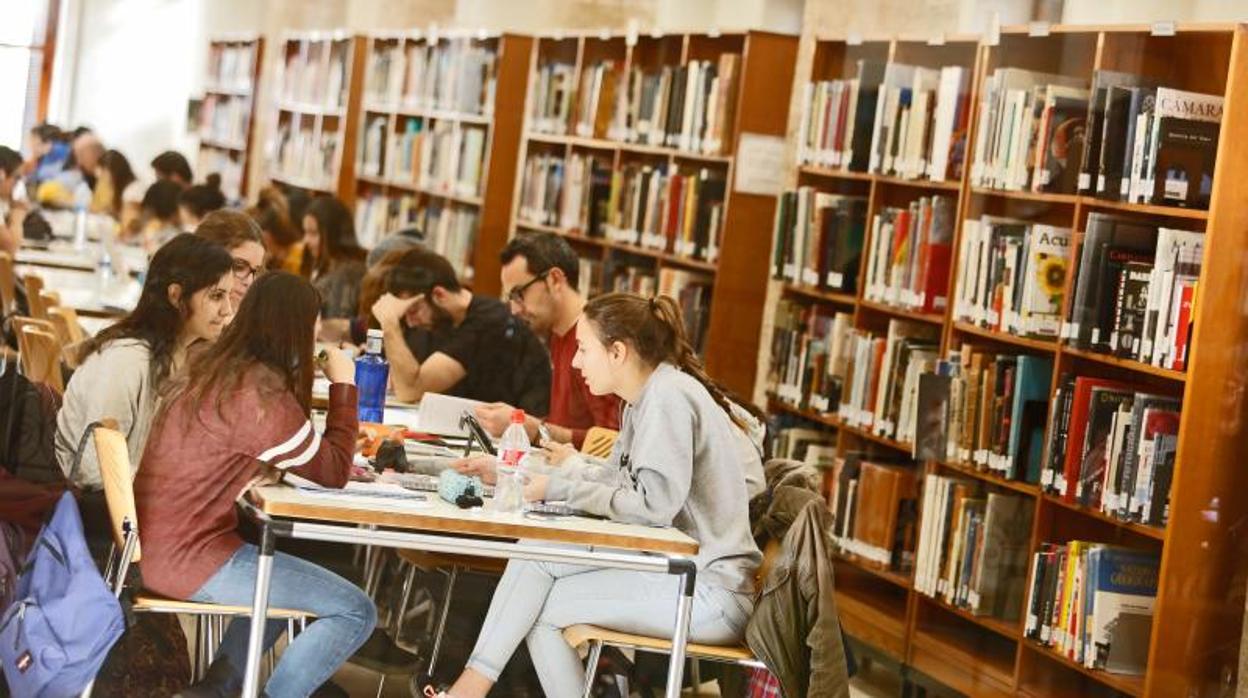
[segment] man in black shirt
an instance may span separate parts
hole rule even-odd
[[[476,295],[461,286],[449,261],[423,247],[409,250],[386,276],[386,293],[371,308],[384,333],[384,346],[397,396],[403,400],[418,400],[427,392],[448,394],[488,402],[505,402],[540,417],[548,412],[551,369],[547,350],[522,321],[513,317],[506,306],[497,299]]]

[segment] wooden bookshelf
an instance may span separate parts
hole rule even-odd
[[[574,93],[572,123],[562,128],[537,123],[532,103],[524,111],[527,120],[517,165],[521,168],[510,226],[512,234],[528,231],[548,231],[562,233],[584,259],[601,267],[604,280],[614,270],[634,266],[657,279],[665,268],[699,273],[712,287],[703,353],[711,374],[741,395],[748,395],[754,385],[762,317],[764,313],[769,240],[761,231],[769,230],[776,205],[774,197],[741,193],[733,189],[738,139],[742,133],[784,136],[798,38],[756,31],[742,33],[622,35],[606,34],[563,34],[539,37],[532,55],[530,95],[536,94],[539,71],[556,65],[570,71]],[[603,237],[589,237],[584,230],[537,221],[523,214],[520,196],[528,158],[544,155],[567,163],[572,156],[593,156],[612,172],[633,163],[661,166],[671,173],[694,174],[705,169],[726,182],[717,259],[696,257]],[[575,112],[583,75],[604,61],[613,61],[625,86],[630,70],[637,65],[648,69],[685,66],[696,60],[716,61],[721,54],[740,55],[733,115],[718,153],[660,144],[626,142],[610,133],[577,133]]]
[[[974,37],[946,38],[937,45],[901,39],[870,41],[814,40],[812,72],[798,81],[844,78],[858,59],[893,60],[932,67],[957,62],[974,70],[970,104],[977,105],[983,81],[998,67],[1016,67],[1091,80],[1094,69],[1139,72],[1169,87],[1224,96],[1225,102],[1211,201],[1208,211],[1101,200],[1089,196],[994,190],[970,186],[970,167],[953,187],[810,165],[794,165],[794,181],[824,191],[868,197],[868,221],[884,205],[922,190],[958,192],[954,250],[964,222],[986,214],[1009,216],[1071,228],[1074,260],[1089,213],[1098,211],[1205,233],[1205,249],[1188,364],[1185,372],[1074,348],[1064,342],[1018,337],[955,321],[951,306],[941,319],[943,356],[961,344],[1053,357],[1053,393],[1064,375],[1097,375],[1121,379],[1184,398],[1168,520],[1164,528],[1128,522],[1042,492],[1038,485],[1007,480],[964,463],[923,462],[915,465],[924,472],[966,476],[993,490],[1018,493],[1036,500],[1030,543],[1034,553],[1044,541],[1092,540],[1160,551],[1161,565],[1146,674],[1134,677],[1090,669],[1023,637],[1020,623],[979,618],[911,590],[906,603],[882,602],[860,590],[867,575],[848,562],[838,562],[838,599],[847,633],[958,691],[972,695],[1089,696],[1144,696],[1149,698],[1219,693],[1234,684],[1244,612],[1242,581],[1246,574],[1239,523],[1248,512],[1248,476],[1242,468],[1242,449],[1248,438],[1242,381],[1248,319],[1241,306],[1248,274],[1240,258],[1248,242],[1248,200],[1241,185],[1248,172],[1248,43],[1248,24],[1179,24],[1175,26],[1005,27],[996,41]],[[906,313],[853,298],[785,283],[781,292],[791,300],[853,314],[855,327],[879,328],[880,317],[906,317]],[[836,431],[833,438],[842,452],[868,443],[908,451],[908,445],[874,439],[830,415],[771,400],[769,410]],[[973,109],[967,158],[979,125]],[[879,628],[905,627],[901,640]],[[948,282],[952,298],[957,255]],[[845,594],[839,588],[845,575],[851,577]],[[1067,274],[1067,305],[1074,274]]]
[[[460,31],[425,32],[374,33],[363,38],[363,79],[353,192],[357,202],[357,227],[366,246],[409,223],[422,228],[429,246],[452,261],[464,280],[478,292],[496,296],[500,290],[498,252],[507,241],[533,38],[527,36]],[[445,57],[445,64],[459,66],[459,71],[429,71],[435,56]],[[415,138],[433,142],[425,149]],[[385,214],[381,203],[388,202],[391,213]]]
[[[198,133],[199,149],[195,171],[202,178],[213,173],[221,175],[223,192],[230,201],[242,201],[247,193],[249,168],[253,147],[258,90],[264,53],[264,39],[260,35],[220,35],[210,39]]]
[[[268,149],[268,179],[283,186],[316,194],[335,194],[350,208],[355,202],[354,172],[359,113],[355,106],[359,104],[362,84],[364,38],[342,31],[283,34],[276,57],[280,62],[274,100],[275,110]]]

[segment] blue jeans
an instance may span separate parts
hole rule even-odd
[[[276,698],[307,696],[329,679],[348,658],[369,638],[376,623],[376,610],[372,601],[356,585],[310,562],[277,551],[273,561],[269,599],[269,607],[308,611],[316,615],[316,620],[287,647],[265,688],[266,695]],[[258,559],[258,547],[245,543],[189,600],[199,602],[252,606]],[[236,618],[229,623],[216,656],[227,658],[235,672],[233,691],[241,690],[247,659],[250,618]],[[286,629],[286,621],[269,620],[266,626],[264,649],[271,647]]]

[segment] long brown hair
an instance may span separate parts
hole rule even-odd
[[[728,391],[709,376],[702,361],[688,340],[682,312],[676,301],[667,295],[648,298],[628,293],[608,293],[589,300],[584,309],[584,316],[592,325],[605,347],[619,341],[631,347],[645,363],[655,367],[664,362],[670,363],[702,384],[715,402],[739,428],[748,431],[748,426],[735,413],[730,404],[734,402],[753,414],[749,404],[741,400],[733,400]]]
[[[215,393],[216,407],[220,414],[223,401],[239,387],[244,377],[255,364],[267,366],[283,379],[284,388],[294,394],[306,414],[310,414],[315,324],[322,302],[319,292],[304,278],[284,272],[271,272],[258,278],[244,298],[235,317],[210,351],[201,352],[190,360],[182,378],[172,390],[165,404],[169,405],[182,395],[198,404]]]
[[[223,246],[228,251],[233,251],[250,241],[263,246],[260,226],[248,215],[240,211],[228,209],[220,209],[208,213],[200,222],[195,230],[195,234]]]
[[[342,201],[332,195],[325,195],[314,198],[304,212],[304,216],[311,216],[316,222],[320,237],[319,250],[304,249],[303,273],[310,275],[314,270],[319,276],[328,273],[333,266],[341,262],[350,261],[363,261],[366,257],[366,251],[359,246],[356,236],[353,217],[350,211]]]

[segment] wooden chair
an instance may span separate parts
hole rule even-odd
[[[141,561],[138,523],[132,483],[132,471],[124,435],[118,430],[116,420],[106,419],[91,426],[110,520],[114,544],[105,573],[105,581],[119,598],[123,593],[130,566]],[[251,615],[251,607],[193,602],[166,598],[140,589],[133,596],[133,612],[184,614],[194,616],[196,621],[197,651],[193,661],[193,679],[198,679],[212,662],[215,645],[220,640],[224,618]],[[266,618],[287,620],[289,636],[293,638],[296,622],[302,630],[314,615],[305,611],[270,608]]]
[[[79,356],[82,343],[86,338],[86,333],[78,322],[76,311],[72,308],[53,306],[47,309],[48,315],[62,348],[62,360],[69,369],[75,369],[80,365]]]
[[[44,290],[40,292],[40,301],[44,309],[45,313],[53,307],[61,305],[61,298],[59,292],[50,290]]]
[[[592,427],[587,432],[581,448],[581,453],[606,459],[610,454],[615,442],[618,438],[620,432],[600,427]]]
[[[45,288],[43,278],[35,274],[28,274],[23,277],[23,281],[26,292],[29,308],[30,316],[36,319],[47,320],[46,306],[43,303],[42,294]]]
[[[6,316],[16,309],[16,278],[13,257],[6,252],[0,252],[0,316]]]
[[[19,331],[19,343],[23,372],[30,381],[45,383],[60,393],[64,393],[64,380],[61,368],[61,345],[54,330],[50,331],[26,324]]]
[[[588,624],[580,624],[566,627],[563,632],[564,639],[574,648],[589,643],[584,696],[590,697],[602,649],[606,645],[658,653],[670,654],[672,646],[671,638],[658,638],[615,631]],[[745,644],[730,646],[721,646],[687,643],[686,656],[693,661],[691,674],[694,695],[698,694],[700,679],[697,660],[706,660],[739,665],[753,668],[766,667]],[[758,589],[780,553],[780,542],[772,539],[765,548],[763,559],[755,575]]]

